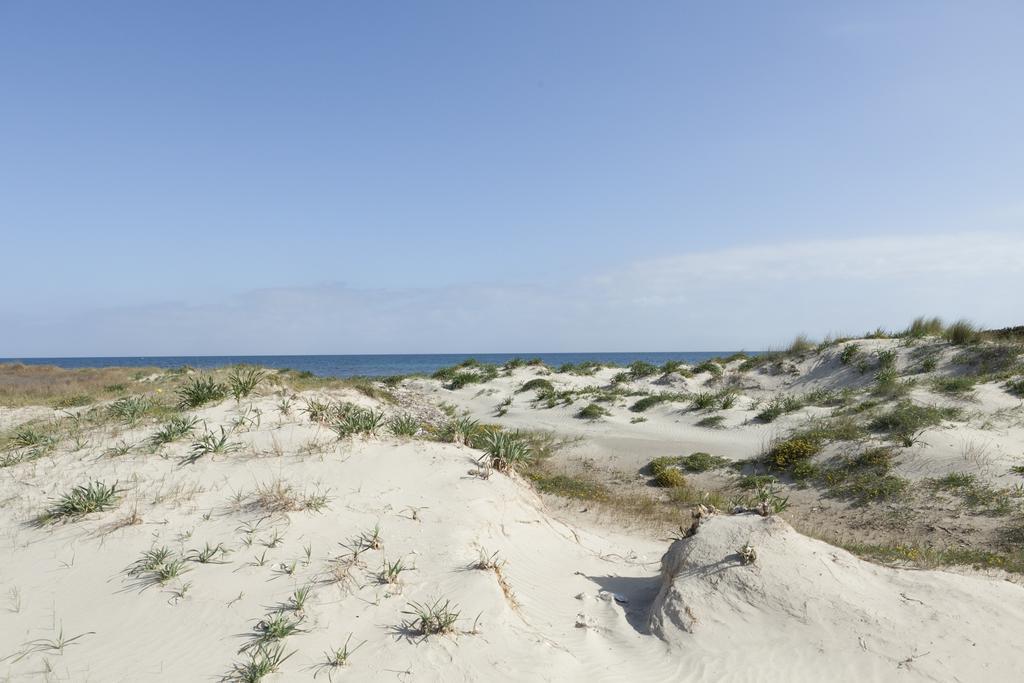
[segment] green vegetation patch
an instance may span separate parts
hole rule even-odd
[[[591,420],[597,420],[610,414],[606,408],[595,403],[590,403],[578,411],[575,416],[576,418]]]
[[[920,405],[905,399],[889,410],[876,416],[869,425],[872,430],[888,433],[899,440],[905,445],[913,445],[920,432],[930,427],[935,426],[946,420],[957,419],[961,414],[961,409],[953,407],[943,407],[931,405]]]

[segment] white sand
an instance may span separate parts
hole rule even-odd
[[[471,474],[477,452],[461,446],[383,438],[340,443],[299,414],[279,419],[270,397],[254,401],[265,415],[259,428],[235,434],[244,450],[181,465],[188,440],[154,454],[103,455],[115,443],[139,444],[153,428],[105,432],[77,453],[63,448],[41,459],[0,470],[0,676],[9,680],[128,681],[213,681],[228,673],[259,621],[283,605],[297,586],[313,585],[299,632],[284,643],[291,656],[268,681],[327,679],[422,681],[568,680],[711,681],[1015,680],[1024,672],[1024,650],[1017,635],[1024,622],[1024,588],[1006,581],[941,572],[885,569],[798,534],[779,518],[712,516],[693,538],[678,542],[573,525],[559,518],[521,480],[498,473],[485,480]],[[546,427],[586,436],[590,457],[634,468],[656,455],[706,449],[733,458],[749,457],[770,437],[805,417],[809,409],[770,425],[752,424],[744,404],[723,412],[734,430],[698,429],[677,404],[656,406],[636,425],[623,405],[598,424],[574,419],[576,407],[536,410],[518,394],[507,417],[492,418],[494,406],[536,372],[522,368],[511,377],[451,392],[428,380],[411,385],[506,426]],[[53,498],[88,480],[119,481],[125,492],[118,507],[75,522],[38,528],[29,523]],[[166,585],[139,586],[124,570],[150,547],[165,546],[182,556],[209,543],[231,549],[221,564],[186,563],[189,571]],[[980,429],[976,433],[931,431],[927,472],[943,471],[942,457],[962,462],[958,440],[991,436],[989,466],[1022,457],[1012,446],[1020,428]],[[253,489],[279,479],[298,490],[330,492],[328,509],[270,514],[251,507]],[[456,634],[421,638],[401,631],[407,604],[449,599],[460,612]],[[347,583],[328,583],[332,560],[348,552],[340,544],[379,524],[384,547],[363,552]],[[835,375],[808,368],[799,377],[763,377],[746,395],[835,383]],[[357,649],[343,670],[318,669],[325,651],[340,646],[350,637]],[[196,412],[212,429],[229,423],[242,410],[232,401]],[[495,572],[469,569],[482,547],[504,560],[505,595]],[[393,586],[375,580],[385,560],[406,559],[413,567]],[[740,566],[735,552],[748,541],[758,551],[755,565]],[[1005,398],[993,392],[978,410],[997,411]],[[61,652],[44,646],[61,632],[72,641]],[[142,522],[117,528],[134,508]],[[602,379],[557,377],[557,382],[597,383]],[[683,382],[690,390],[701,387],[697,378]],[[340,398],[373,404],[352,393]],[[247,538],[246,525],[259,525]]]

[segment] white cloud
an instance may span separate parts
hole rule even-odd
[[[1018,293],[1024,289],[1024,235],[1004,232],[830,240],[724,249],[659,257],[561,286],[552,283],[405,289],[357,289],[332,285],[255,290],[234,298],[193,305],[180,303],[82,312],[75,316],[42,314],[13,321],[0,343],[0,354],[11,356],[345,353],[749,349],[780,343],[796,333],[860,332],[878,325],[899,326],[920,313],[971,317],[986,325],[1022,323],[1024,308]]]

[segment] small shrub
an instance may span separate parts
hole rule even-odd
[[[646,467],[651,474],[656,476],[667,469],[674,468],[680,464],[681,457],[676,456],[661,456],[650,461]]]
[[[803,483],[816,477],[821,469],[818,466],[808,461],[799,461],[792,466],[790,473],[793,478],[796,482]]]
[[[780,442],[774,445],[767,454],[767,461],[774,467],[780,469],[786,469],[802,461],[810,459],[820,451],[820,446],[812,440],[801,438],[792,438]]]
[[[714,429],[719,429],[723,428],[723,424],[725,417],[721,415],[712,415],[703,418],[694,424],[699,427]]]
[[[662,392],[642,397],[630,406],[629,410],[633,412],[643,412],[652,407],[661,403],[683,400],[686,397],[682,394],[667,392]]]
[[[870,422],[870,428],[876,431],[888,432],[902,441],[906,445],[912,445],[920,432],[929,427],[940,424],[943,420],[954,419],[960,415],[960,410],[956,408],[945,408],[937,406],[927,406],[914,404],[910,401],[902,401],[887,412],[877,416]]]
[[[716,456],[705,452],[696,452],[683,457],[679,461],[680,467],[689,472],[703,472],[728,466],[730,461],[720,456]]]
[[[595,420],[599,419],[610,414],[608,410],[601,406],[595,403],[591,403],[580,409],[576,414],[575,417],[582,419]]]
[[[673,467],[669,467],[661,470],[655,475],[653,483],[657,486],[665,488],[678,488],[686,485],[686,479],[682,472],[678,469]]]
[[[821,476],[822,481],[832,496],[851,499],[859,505],[874,501],[892,500],[908,489],[909,482],[903,478],[892,475],[891,470],[894,463],[895,455],[891,449],[886,447],[871,448],[852,458],[843,458],[835,465],[824,471]]]
[[[549,380],[542,378],[534,378],[524,383],[517,391],[517,393],[521,393],[529,391],[534,391],[540,394],[545,394],[554,392],[554,387]]]

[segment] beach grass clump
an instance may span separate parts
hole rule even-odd
[[[15,429],[7,441],[6,448],[11,449],[38,449],[41,451],[46,451],[55,447],[58,442],[56,436],[51,432],[32,425],[21,425]]]
[[[947,341],[954,345],[962,346],[976,343],[982,339],[981,330],[969,320],[961,319],[949,325],[944,331],[944,336]]]
[[[967,376],[948,376],[946,377],[937,377],[932,382],[932,388],[937,392],[960,397],[966,396],[973,391],[975,384],[975,378]]]
[[[786,349],[786,353],[789,355],[800,355],[815,350],[817,345],[805,334],[800,334],[792,341]]]
[[[920,339],[926,337],[935,337],[942,336],[946,330],[945,325],[941,318],[937,317],[928,318],[923,316],[914,319],[907,329],[901,332],[899,336],[915,339]]]
[[[172,417],[157,430],[149,439],[150,444],[155,448],[171,443],[190,435],[199,423],[198,417],[185,415],[181,415]]]
[[[964,346],[974,344],[983,340],[983,330],[968,319],[959,319],[946,327],[943,333],[945,340],[956,346]]]
[[[695,426],[711,429],[720,429],[724,428],[724,424],[725,416],[721,415],[711,415],[698,420],[695,424]]]
[[[641,379],[652,376],[658,373],[658,367],[646,361],[639,360],[632,363],[628,366],[628,372],[631,380]]]
[[[256,389],[268,376],[267,372],[261,368],[249,366],[238,366],[231,371],[228,375],[227,380],[228,389],[233,397],[238,401],[251,395]]]
[[[1019,377],[1009,380],[1003,384],[1003,388],[1012,395],[1020,398],[1024,398],[1024,377]]]
[[[597,420],[610,414],[608,410],[602,406],[596,403],[589,403],[578,411],[574,416],[580,419],[593,420]]]
[[[1018,498],[1022,495],[1020,489],[997,489],[981,481],[976,475],[964,472],[952,472],[942,477],[930,479],[925,482],[928,487],[935,491],[944,491],[958,496],[966,507],[973,511],[993,516],[1002,516],[1010,514],[1021,507],[1019,503],[1015,503],[1014,498]]]
[[[348,411],[329,427],[336,433],[339,440],[357,435],[374,436],[385,423],[384,412],[355,407]]]
[[[207,431],[191,444],[189,455],[184,460],[188,463],[194,463],[203,457],[221,454],[227,454],[241,450],[243,444],[229,440],[232,433],[221,426],[218,432]]]
[[[270,481],[257,484],[252,496],[252,507],[261,511],[272,513],[307,511],[318,512],[324,511],[330,501],[329,492],[317,488],[311,493],[299,489],[294,485],[280,478],[276,478]]]
[[[801,424],[790,436],[801,438],[818,443],[845,441],[854,441],[865,437],[867,433],[864,426],[855,415],[836,415],[832,417],[822,417],[812,418]]]
[[[494,379],[499,375],[497,366],[481,363],[475,359],[471,358],[458,365],[452,367],[442,368],[433,373],[431,377],[443,382],[445,387],[450,390],[456,390],[472,384],[483,383]]]
[[[324,661],[318,665],[314,678],[322,671],[328,671],[329,677],[332,670],[347,666],[352,655],[357,650],[365,644],[366,640],[353,647],[350,646],[352,636],[351,632],[345,642],[341,647],[334,648],[328,651],[324,652]]]
[[[60,409],[65,409],[79,407],[83,407],[95,403],[96,398],[87,394],[73,394],[63,396],[52,402],[53,407]]]
[[[898,352],[894,349],[886,349],[884,350],[878,351],[876,355],[879,369],[895,369],[898,358]]]
[[[419,434],[422,428],[420,421],[414,416],[407,414],[395,415],[386,422],[388,432],[394,436],[410,438]]]
[[[258,622],[254,628],[254,635],[247,644],[241,650],[246,651],[272,645],[303,631],[300,627],[302,623],[302,617],[282,612],[278,612],[267,616]]]
[[[482,433],[482,428],[479,421],[464,416],[462,417],[453,417],[442,424],[434,430],[435,436],[439,441],[450,443],[463,444],[469,445]]]
[[[717,392],[705,391],[707,392],[697,392],[690,397],[690,405],[693,410],[698,410],[711,409],[715,408],[719,400]]]
[[[871,394],[876,397],[890,400],[904,396],[909,393],[915,382],[915,380],[900,381],[898,372],[895,367],[887,366],[880,369],[875,376],[875,383],[871,390]]]
[[[231,670],[224,676],[224,680],[233,683],[259,683],[268,676],[279,671],[281,666],[294,652],[285,654],[283,645],[278,644],[268,646],[264,645],[258,646],[248,651],[248,661],[234,664]]]
[[[227,397],[229,389],[226,385],[217,381],[212,376],[198,376],[192,378],[185,384],[178,389],[179,407],[183,409],[196,408],[212,402],[218,402]]]
[[[565,363],[559,366],[556,371],[559,373],[576,375],[577,376],[592,376],[605,365],[597,361],[587,360],[576,364],[570,363]]]
[[[402,613],[411,616],[402,623],[402,629],[407,632],[425,637],[429,636],[453,633],[460,614],[455,605],[446,599],[439,598],[431,603],[410,602]]]
[[[129,425],[133,425],[139,422],[148,412],[154,408],[154,402],[149,397],[143,396],[131,396],[118,399],[108,405],[107,412],[111,417]]]
[[[871,429],[878,432],[887,432],[906,446],[911,446],[923,430],[939,424],[945,420],[957,419],[961,414],[961,410],[954,407],[943,407],[931,405],[920,405],[908,400],[903,400],[885,412],[875,416],[868,425]]]
[[[130,565],[125,571],[128,576],[134,579],[144,588],[154,585],[165,585],[174,579],[189,571],[185,559],[177,556],[165,546],[152,548],[144,552],[140,558]],[[227,551],[221,546],[214,546],[213,549],[207,544],[206,552],[203,556],[207,562],[214,562],[218,554],[222,554]]]
[[[895,454],[891,448],[882,446],[868,449],[853,457],[846,457],[824,470],[821,474],[822,482],[832,497],[849,499],[858,504],[895,499],[909,488],[909,483],[906,479],[893,475],[891,471],[895,463]]]
[[[1020,365],[1020,357],[1024,350],[1024,345],[1017,343],[987,343],[968,347],[959,352],[953,359],[956,364],[969,366],[974,374],[984,376],[992,376],[1000,378],[1017,371],[1024,370],[1024,366]]]
[[[713,360],[707,360],[693,367],[693,374],[709,373],[714,378],[718,378],[722,376],[724,372],[723,367]]]
[[[585,500],[606,500],[612,498],[612,493],[604,484],[586,477],[559,473],[552,473],[532,468],[526,471],[526,475],[537,490],[541,492],[566,498]]]
[[[772,422],[782,415],[799,410],[804,406],[803,402],[799,397],[792,395],[780,395],[774,397],[764,408],[759,411],[756,417],[759,421],[768,423]]]
[[[489,466],[499,471],[508,472],[521,468],[528,464],[535,458],[528,442],[517,432],[508,432],[496,430],[487,430],[479,440],[478,447],[484,451],[484,458]]]
[[[123,490],[118,488],[117,482],[109,486],[99,480],[87,484],[75,486],[72,490],[62,496],[45,512],[35,519],[38,525],[60,522],[74,521],[92,513],[103,511],[115,507],[119,501]]]
[[[840,362],[844,365],[853,365],[860,359],[863,354],[859,346],[854,343],[848,343],[839,354]]]

